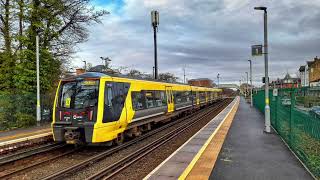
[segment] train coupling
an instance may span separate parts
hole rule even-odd
[[[82,143],[80,139],[80,131],[78,127],[67,127],[66,126],[65,131],[64,137],[67,144],[82,144]]]

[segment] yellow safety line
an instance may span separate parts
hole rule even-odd
[[[231,112],[218,131],[215,136],[210,142],[209,144],[204,151],[186,178],[187,180],[190,179],[190,180],[195,179],[209,179],[210,176],[213,169],[224,142],[230,127],[232,124],[234,118],[239,106],[239,101],[233,110]]]
[[[239,99],[239,96],[237,99],[237,103],[236,101],[233,106],[229,111],[228,114],[227,114],[219,125],[215,130],[213,133],[202,147],[196,155],[188,166],[180,176],[178,179],[180,180],[184,180],[190,172],[194,166],[195,164],[201,156],[204,151],[211,141],[222,125],[232,111],[238,103]]]

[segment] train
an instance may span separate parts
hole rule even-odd
[[[64,142],[68,144],[85,144],[89,145],[112,144],[121,144],[125,137],[135,137],[146,131],[151,130],[154,125],[160,123],[169,121],[184,114],[196,111],[202,107],[213,103],[220,98],[221,89],[192,86],[187,84],[171,83],[150,80],[134,79],[125,77],[111,76],[103,73],[95,72],[87,72],[82,74],[60,80],[56,92],[53,109],[53,119],[51,124],[54,142]]]

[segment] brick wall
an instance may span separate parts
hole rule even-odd
[[[315,82],[320,81],[320,58],[315,57],[317,58],[313,59],[315,60],[309,63],[309,82]]]
[[[208,79],[195,79],[193,80],[189,80],[188,83],[189,85],[196,86],[208,87],[212,87],[212,80]]]

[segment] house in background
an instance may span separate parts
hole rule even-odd
[[[309,78],[310,87],[319,86],[320,86],[320,58],[316,57],[315,56],[314,61],[310,61],[308,62]]]
[[[194,79],[188,80],[188,84],[194,86],[210,87],[209,88],[213,87],[213,81],[211,79],[205,78],[201,78],[197,79]]]
[[[299,78],[294,78],[289,75],[289,73],[287,73],[283,79],[279,79],[279,78],[276,80],[271,82],[270,85],[273,88],[296,88],[301,86],[301,79]]]
[[[304,87],[308,87],[309,85],[309,74],[308,65],[303,65],[305,66],[300,66],[299,71],[300,76],[301,80],[301,86]]]

